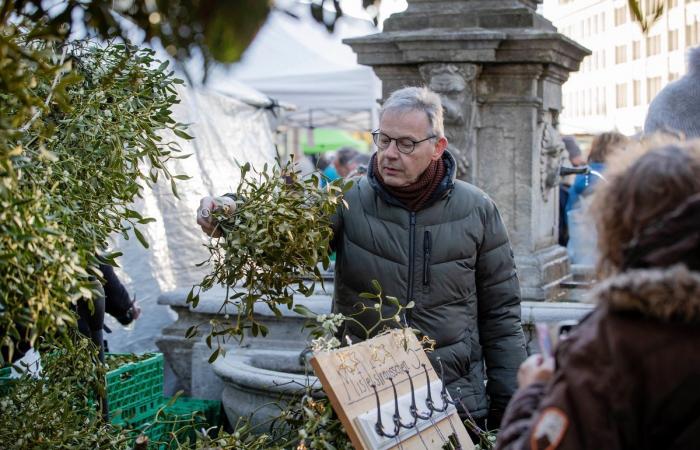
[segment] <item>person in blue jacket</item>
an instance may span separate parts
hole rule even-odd
[[[621,150],[626,146],[628,139],[623,135],[617,132],[607,132],[599,135],[594,138],[588,158],[589,173],[577,175],[569,191],[569,196],[565,210],[569,236],[568,234],[567,250],[572,264],[594,265],[597,259],[596,244],[597,236],[594,223],[588,208],[589,201],[597,183],[604,179],[604,173],[607,159],[614,153]]]
[[[591,194],[596,183],[603,178],[603,174],[605,169],[605,163],[608,157],[616,151],[621,149],[628,143],[628,138],[617,132],[605,132],[595,137],[592,143],[588,158],[588,165],[591,170],[588,174],[577,175],[569,192],[569,196],[566,208],[567,213],[571,210],[577,208],[581,197]]]

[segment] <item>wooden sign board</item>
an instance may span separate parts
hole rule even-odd
[[[474,446],[453,404],[443,401],[442,383],[432,367],[421,345],[411,329],[392,331],[363,342],[332,351],[315,353],[311,361],[314,370],[356,449],[371,450],[399,449],[404,450],[426,450],[441,449],[450,438],[458,450],[473,450]],[[397,408],[402,426],[397,426],[394,419]],[[377,431],[377,422],[381,422],[382,434]],[[411,410],[413,404],[417,409]]]

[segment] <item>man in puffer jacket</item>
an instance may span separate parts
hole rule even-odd
[[[354,317],[368,329],[376,323],[379,317],[371,300],[360,298],[359,293],[373,291],[371,281],[378,280],[385,294],[396,297],[402,305],[415,304],[401,320],[437,342],[434,351],[428,355],[439,374],[438,357],[444,370],[444,380],[453,398],[458,397],[482,427],[488,416],[488,428],[497,428],[503,411],[516,387],[516,371],[526,354],[520,318],[520,290],[508,234],[493,201],[473,185],[457,180],[455,160],[448,151],[443,124],[443,112],[439,96],[425,88],[410,87],[396,91],[386,100],[380,113],[380,128],[372,134],[378,149],[371,159],[366,176],[358,179],[344,198],[350,207],[340,210],[334,219],[333,248],[337,251],[333,310]],[[354,342],[367,338],[362,327],[347,322],[342,334]],[[215,224],[205,216],[197,221],[208,234],[215,232]],[[200,209],[215,208],[214,198],[203,198]],[[358,305],[364,304],[372,308],[358,316]],[[393,316],[392,305],[385,305],[384,317]]]

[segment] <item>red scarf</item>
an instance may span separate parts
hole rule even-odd
[[[398,187],[388,186],[384,181],[378,166],[377,156],[373,155],[372,169],[378,181],[391,195],[405,204],[410,211],[418,211],[423,208],[434,193],[445,175],[446,169],[442,158],[432,161],[425,171],[421,174],[416,182],[407,186]]]

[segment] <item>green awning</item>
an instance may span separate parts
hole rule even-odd
[[[304,154],[314,154],[337,150],[342,147],[351,147],[361,152],[365,152],[369,151],[369,144],[365,141],[353,137],[351,133],[347,131],[338,129],[316,128],[313,131],[313,145],[307,144],[308,136],[308,130],[300,130],[299,135],[301,148]]]

